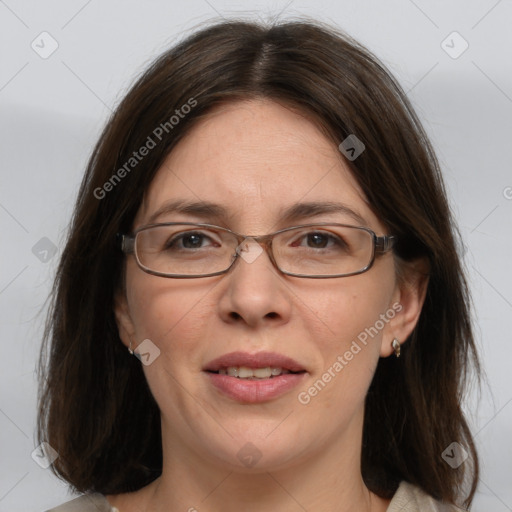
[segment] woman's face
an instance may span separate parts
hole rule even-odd
[[[365,396],[380,356],[390,356],[392,338],[406,335],[392,253],[377,258],[372,268],[363,274],[343,278],[307,279],[282,275],[273,265],[264,251],[251,261],[240,258],[226,275],[194,279],[175,279],[152,276],[139,269],[133,256],[126,258],[126,295],[117,300],[116,311],[123,341],[135,345],[149,338],[152,363],[143,366],[150,388],[161,410],[165,451],[232,469],[259,468],[266,470],[290,467],[329,448],[354,446],[359,450]],[[336,147],[309,120],[269,100],[255,100],[223,105],[202,121],[175,147],[155,176],[133,225],[135,229],[149,223],[149,219],[169,201],[208,202],[221,206],[227,214],[221,217],[168,211],[151,220],[158,223],[179,221],[212,223],[249,235],[267,234],[294,225],[321,222],[361,225],[354,215],[361,217],[365,225],[381,236],[386,229],[372,211]],[[303,372],[282,379],[286,384],[281,388],[270,378],[257,382],[209,373],[213,360],[237,352],[222,364],[234,366],[254,365],[287,366],[276,357],[292,358]],[[285,220],[282,212],[299,203],[326,202],[342,204],[347,210]],[[256,359],[264,352],[274,354],[268,359]]]

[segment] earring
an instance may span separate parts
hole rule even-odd
[[[128,350],[131,355],[135,354],[134,353],[132,349],[132,341],[130,338],[130,342],[129,345]]]
[[[398,340],[399,339],[394,338],[391,344],[394,350],[395,354],[395,355],[398,359],[400,356],[401,350],[401,346]]]

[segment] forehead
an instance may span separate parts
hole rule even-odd
[[[224,221],[233,229],[248,229],[252,232],[263,232],[280,222],[279,216],[288,206],[301,202],[341,202],[365,220],[370,227],[380,227],[379,221],[370,209],[360,188],[334,143],[323,135],[317,126],[303,115],[270,100],[251,100],[229,104],[217,108],[200,121],[174,148],[158,171],[145,196],[143,204],[137,216],[136,224],[142,225],[166,203],[178,201],[219,203],[226,212]]]

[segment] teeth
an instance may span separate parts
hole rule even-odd
[[[221,368],[218,373],[222,375],[227,375],[243,379],[264,379],[290,373],[289,371],[278,367],[251,368],[243,366],[235,367]]]
[[[255,376],[252,369],[243,366],[238,368],[237,376],[240,378],[247,378]],[[229,373],[229,368],[228,371]]]
[[[270,366],[265,368],[252,369],[252,373],[251,371],[253,377],[260,378],[267,378],[271,377],[272,374]],[[250,377],[251,375],[244,375],[240,374],[240,377],[246,376]]]
[[[234,377],[238,377],[238,367],[228,367],[227,370],[227,374],[230,376]]]

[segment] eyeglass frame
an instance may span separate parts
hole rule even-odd
[[[181,279],[210,277],[227,274],[241,255],[238,249],[243,241],[249,239],[253,240],[261,246],[267,254],[273,266],[282,274],[296,277],[316,279],[339,278],[362,274],[370,269],[373,265],[377,256],[389,252],[395,245],[397,238],[393,235],[383,235],[379,236],[370,228],[363,226],[355,226],[347,224],[329,222],[305,224],[285,228],[269,234],[254,236],[241,234],[224,227],[206,223],[180,222],[168,222],[164,223],[156,223],[143,226],[128,234],[117,233],[116,237],[124,254],[134,254],[138,267],[146,273],[160,277]],[[314,275],[298,274],[282,270],[277,264],[272,249],[272,243],[274,236],[291,230],[315,226],[337,226],[363,230],[371,235],[373,243],[370,261],[363,269],[346,274],[324,275]],[[152,270],[142,264],[136,251],[136,238],[138,233],[151,228],[172,225],[180,225],[219,229],[235,236],[238,244],[228,267],[224,270],[208,274],[195,275],[169,274]]]

